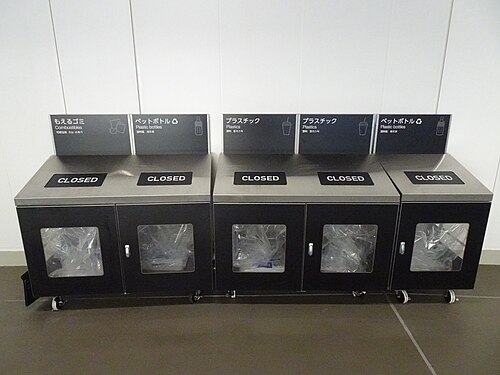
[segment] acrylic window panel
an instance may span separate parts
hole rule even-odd
[[[378,226],[365,224],[328,224],[323,226],[323,236],[320,271],[323,273],[371,273],[373,269],[374,258],[376,246]]]
[[[63,227],[61,228],[41,228],[40,230],[48,277],[53,278],[104,276],[104,271],[98,227]]]
[[[233,272],[279,273],[285,272],[286,240],[286,225],[280,224],[234,224],[232,227],[232,248]]]
[[[194,239],[193,228],[193,224],[166,224],[162,225],[141,225],[137,227],[141,269],[142,274],[161,273],[169,273],[194,272],[195,268]]]
[[[411,272],[420,272],[431,271],[438,272],[461,271],[469,228],[469,223],[419,223],[416,227],[413,250],[410,268]]]

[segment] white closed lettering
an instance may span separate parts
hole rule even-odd
[[[86,184],[97,183],[99,179],[98,177],[74,177],[70,178],[64,177],[62,177],[57,180],[58,185],[59,184]]]
[[[242,177],[242,181],[251,182],[268,182],[279,181],[279,176],[273,175],[264,175],[258,176],[260,175],[254,176],[243,175]]]
[[[415,179],[419,181],[452,181],[453,179],[453,177],[449,175],[415,175]]]
[[[365,181],[365,178],[362,176],[331,176],[331,175],[326,177],[328,181],[333,182],[361,182]]]
[[[164,176],[166,175],[162,175],[160,176],[148,176],[147,179],[148,182],[181,182],[186,180],[186,177],[181,175],[172,175]]]

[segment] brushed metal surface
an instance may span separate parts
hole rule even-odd
[[[214,203],[399,203],[399,194],[382,168],[371,156],[314,156],[292,155],[231,155],[221,154],[218,162],[213,197]],[[338,186],[332,185],[321,185],[317,173],[320,171],[330,172],[335,171],[368,172],[375,185]],[[288,185],[234,185],[234,175],[236,171],[243,172],[277,172],[282,171],[286,173]]]
[[[381,163],[396,186],[401,193],[401,200],[404,202],[490,202],[493,196],[492,192],[488,189],[452,156],[448,154],[409,154],[405,155],[377,155],[376,159]],[[442,185],[432,184],[420,185],[412,184],[408,177],[403,173],[406,171],[453,171],[465,184],[447,185]]]
[[[161,155],[141,156],[137,155],[125,156],[75,156],[59,157],[54,155],[50,157],[35,174],[14,199],[17,206],[79,205],[124,204],[169,203],[184,202],[210,202],[211,176],[211,155]],[[61,187],[45,188],[44,186],[54,174],[69,174],[72,173],[108,173],[104,183],[99,187]],[[139,175],[143,172],[193,172],[192,185],[137,186]]]

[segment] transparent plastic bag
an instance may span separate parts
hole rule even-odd
[[[67,227],[63,228],[44,228],[40,229],[46,263],[47,273],[50,278],[69,277],[102,276],[104,273],[99,235],[99,231],[97,227]]]
[[[412,259],[410,269],[412,271],[458,271],[461,269],[469,228],[469,224],[465,223],[419,223],[416,227]]]
[[[377,237],[378,225],[330,225],[324,225],[323,232],[323,238],[321,264],[320,272],[327,273],[368,273],[373,271],[373,263]]]
[[[285,268],[286,236],[286,225],[278,224],[236,224],[232,226],[233,233],[232,237],[233,243],[233,272],[284,272]]]
[[[186,272],[190,272],[194,271],[194,245],[193,228],[192,224],[167,224],[165,225],[144,225],[138,226],[138,234],[141,265],[142,273]]]

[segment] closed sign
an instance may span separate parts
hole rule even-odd
[[[286,185],[287,183],[286,176],[285,172],[234,172],[234,185]]]
[[[318,172],[318,175],[321,185],[374,185],[374,184],[368,172]]]
[[[192,172],[145,172],[141,173],[137,184],[139,186],[147,186],[170,185],[191,185],[192,181]]]
[[[410,171],[406,171],[404,172],[412,184],[434,184],[432,185],[441,184],[465,184],[454,172],[450,171],[420,171],[416,172]]]
[[[54,174],[50,179],[45,186],[46,188],[59,187],[98,187],[102,185],[107,175],[106,173],[97,173],[93,174]]]

